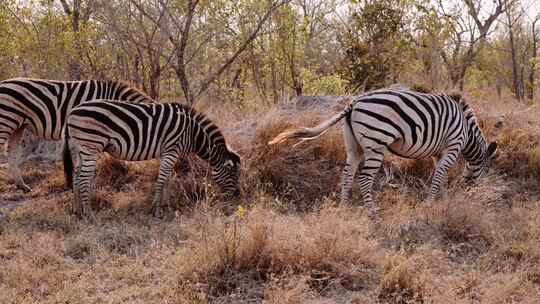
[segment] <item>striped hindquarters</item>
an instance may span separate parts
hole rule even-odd
[[[403,157],[412,158],[423,158],[436,155],[450,146],[455,146],[460,150],[467,139],[467,126],[462,110],[457,102],[447,95],[427,94],[405,90],[391,90],[385,89],[369,93],[354,100],[354,104],[349,123],[355,131],[368,141],[385,146],[392,152]]]

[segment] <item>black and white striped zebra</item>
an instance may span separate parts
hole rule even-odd
[[[188,153],[194,153],[209,163],[213,168],[212,177],[227,195],[235,197],[240,195],[239,185],[240,157],[227,147],[224,136],[215,124],[203,114],[183,105],[175,103],[153,104],[137,104],[104,100],[98,100],[84,103],[73,109],[68,117],[66,128],[66,148],[71,150],[70,155],[78,157],[75,179],[73,179],[75,196],[74,211],[78,216],[93,217],[89,204],[91,185],[95,176],[96,161],[100,153],[107,152],[114,157],[125,160],[136,161],[160,158],[159,176],[154,186],[153,205],[153,215],[159,218],[162,214],[161,198],[164,187],[177,160]],[[67,179],[72,179],[70,162],[66,162],[65,171]]]
[[[7,153],[9,174],[17,186],[25,191],[32,191],[25,183],[16,162],[15,152],[25,128],[29,129],[37,138],[49,140],[60,140],[68,112],[74,107],[85,101],[103,98],[136,102],[152,102],[150,98],[138,90],[122,82],[114,81],[89,80],[77,81],[63,81],[23,78],[14,78],[0,81],[0,148],[7,142],[8,144]]]
[[[273,139],[270,144],[280,143],[288,139],[299,139],[306,140],[318,137],[333,125],[345,118],[344,133],[347,155],[347,162],[343,170],[341,196],[342,201],[349,199],[355,173],[360,166],[359,181],[363,200],[370,211],[370,216],[377,218],[377,209],[373,204],[371,191],[374,178],[382,163],[384,155],[388,151],[402,157],[416,159],[439,156],[427,201],[432,201],[438,193],[442,184],[446,179],[448,169],[457,162],[458,157],[462,154],[468,163],[468,179],[474,180],[486,174],[489,160],[495,153],[497,146],[495,142],[488,145],[478,125],[473,111],[458,95],[428,94],[400,89],[382,89],[367,93],[354,99],[345,109],[328,120],[313,128],[306,128],[283,132]],[[363,157],[359,154],[358,145],[363,149]]]

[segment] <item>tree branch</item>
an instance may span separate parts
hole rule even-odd
[[[222,66],[203,81],[199,89],[193,99],[199,98],[198,97],[207,90],[211,83],[215,81],[238,57],[250,44],[257,36],[262,27],[272,14],[276,10],[280,7],[292,1],[293,0],[283,0],[275,4],[272,4],[257,24],[256,28],[254,29],[248,37],[236,51],[232,56],[228,58]]]

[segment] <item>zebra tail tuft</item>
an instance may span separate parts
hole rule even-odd
[[[69,134],[67,124],[65,127],[63,154],[64,175],[66,180],[66,186],[70,189],[74,188],[73,187],[73,161],[69,145]]]
[[[267,144],[271,145],[278,144],[279,144],[284,142],[288,140],[297,139],[306,140],[313,139],[323,134],[325,132],[323,132],[319,134],[315,134],[318,132],[314,132],[311,130],[315,128],[297,128],[299,129],[294,129],[283,132],[279,134]]]
[[[278,144],[291,139],[299,139],[303,141],[314,139],[324,134],[329,128],[337,123],[342,119],[350,114],[352,110],[352,103],[343,110],[329,119],[316,126],[312,128],[300,128],[286,131],[279,134],[267,144],[271,145]]]

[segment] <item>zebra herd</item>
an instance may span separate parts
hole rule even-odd
[[[238,182],[240,169],[240,159],[237,154],[229,149],[221,132],[206,116],[188,107],[178,104],[158,104],[141,92],[121,82],[109,81],[57,81],[18,78],[0,81],[0,145],[8,143],[8,166],[10,175],[17,186],[25,191],[32,191],[24,182],[16,165],[14,152],[24,129],[28,128],[37,138],[56,140],[61,139],[64,131],[64,154],[65,170],[68,186],[72,183],[75,197],[72,210],[79,217],[94,218],[89,206],[90,189],[94,178],[98,153],[107,152],[115,157],[128,160],[141,160],[160,158],[160,170],[158,179],[154,187],[153,213],[156,217],[161,215],[161,197],[163,188],[177,159],[184,154],[193,153],[208,161],[213,168],[213,178],[229,196],[236,196],[240,194]],[[72,159],[76,160],[76,173],[73,178]]]
[[[212,177],[227,197],[238,197],[240,193],[239,183],[241,162],[240,157],[227,146],[225,139],[218,127],[203,114],[187,106],[176,103],[156,103],[143,93],[121,82],[88,80],[84,81],[58,81],[22,78],[0,81],[0,146],[7,143],[8,166],[9,174],[18,188],[29,191],[14,160],[14,153],[24,129],[28,129],[39,139],[64,140],[64,165],[67,184],[73,187],[74,196],[73,211],[77,216],[90,219],[94,217],[89,201],[99,153],[106,152],[116,158],[133,161],[160,158],[159,174],[153,189],[152,214],[159,218],[162,214],[161,194],[178,158],[192,153],[207,161],[213,169]],[[496,143],[487,144],[472,110],[459,95],[421,93],[405,89],[379,89],[357,97],[339,113],[315,127],[292,130],[281,133],[268,144],[276,144],[292,139],[306,140],[316,138],[345,118],[343,130],[346,145],[347,161],[342,173],[341,201],[349,200],[353,181],[358,168],[361,196],[372,220],[378,219],[378,210],[372,198],[371,187],[387,151],[402,157],[416,159],[439,156],[427,201],[433,201],[446,179],[448,170],[462,154],[468,164],[467,180],[475,180],[485,175],[491,158],[495,155]],[[363,156],[358,152],[361,147]]]

